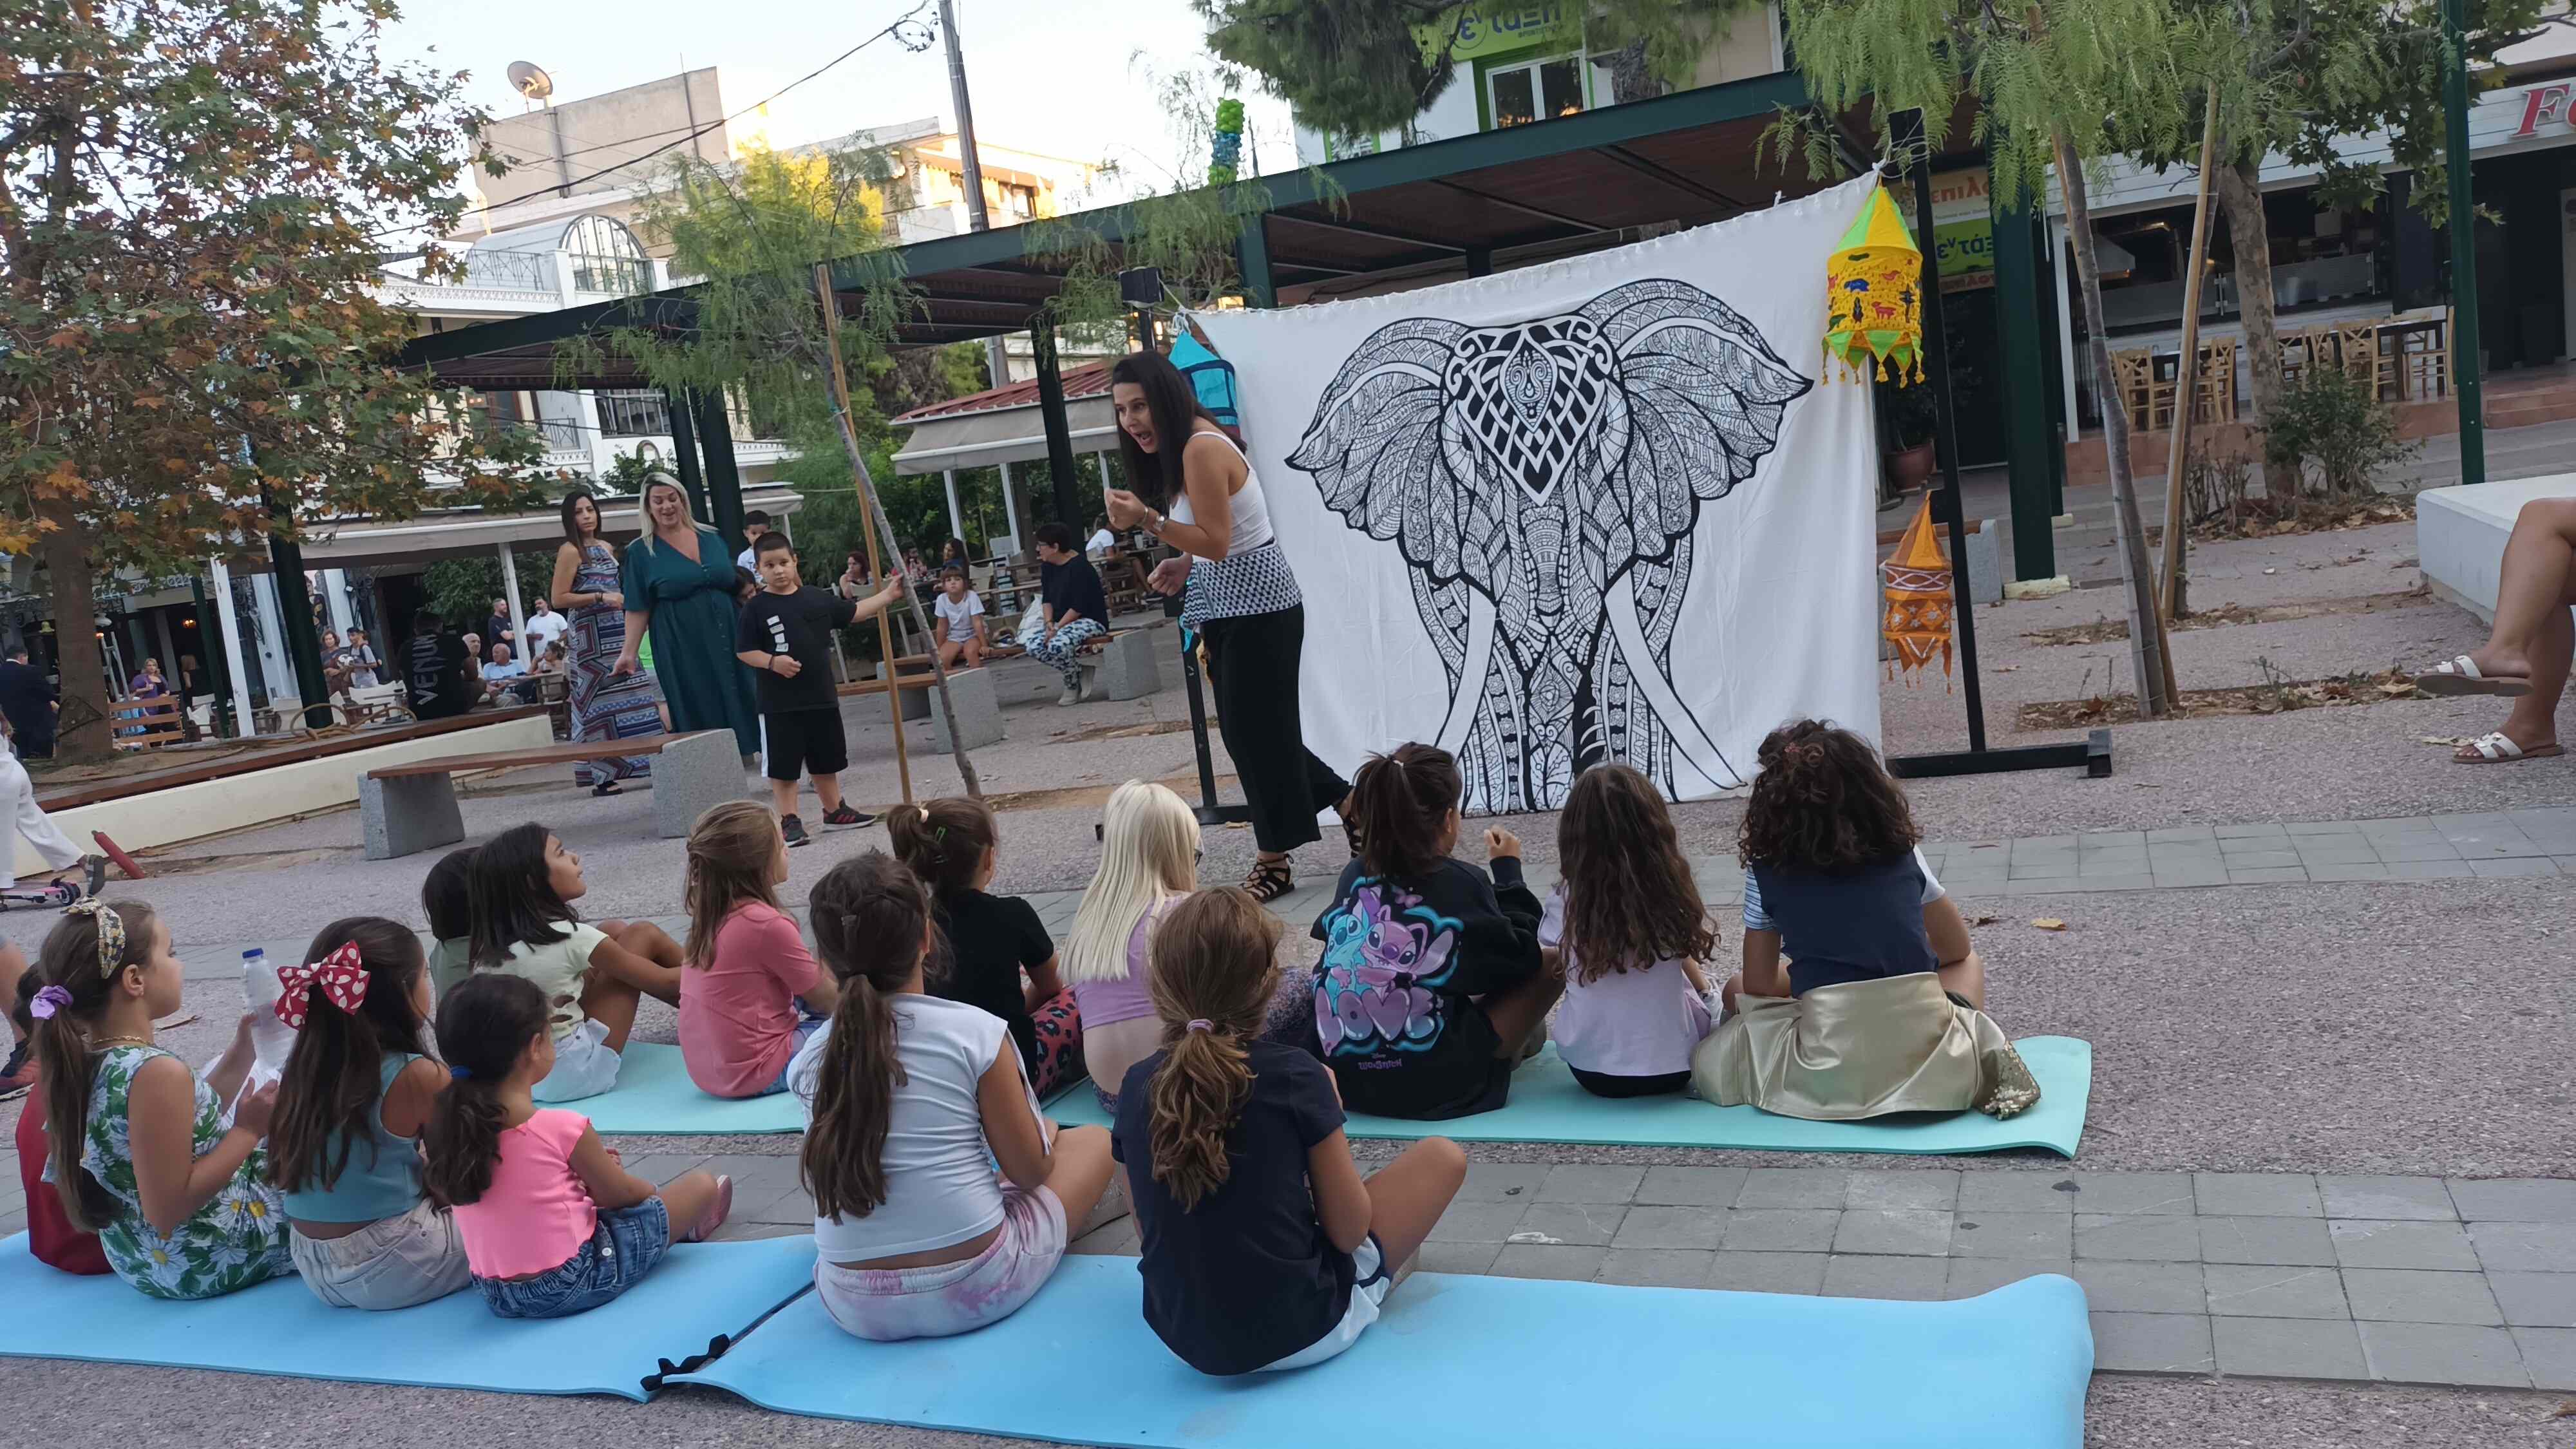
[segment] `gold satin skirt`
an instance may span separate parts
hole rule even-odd
[[[1810,1120],[1848,1121],[1906,1112],[1952,1113],[1972,1108],[2000,1119],[2022,1112],[2039,1100],[2039,1087],[2001,1029],[1987,1014],[1951,1001],[1934,972],[1823,986],[1793,1000],[1739,995],[1738,1011],[1704,1040],[1693,1056],[1693,1084],[1700,1097],[1727,1106],[1750,1104],[1776,1114]]]

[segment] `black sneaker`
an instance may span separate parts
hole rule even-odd
[[[19,1042],[13,1046],[4,1065],[0,1065],[0,1101],[10,1100],[26,1093],[34,1083],[35,1070],[28,1042]]]
[[[786,844],[792,848],[801,847],[809,843],[810,839],[798,815],[790,814],[782,817],[781,822],[782,834]]]
[[[864,827],[875,823],[878,817],[859,810],[845,802],[824,812],[820,819],[825,826],[836,828]]]

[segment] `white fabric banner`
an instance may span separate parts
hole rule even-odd
[[[1876,740],[1875,452],[1868,385],[1824,376],[1825,263],[1875,183],[1865,179],[1731,221],[1572,260],[1393,295],[1292,308],[1194,313],[1203,334],[1238,371],[1244,432],[1283,548],[1304,593],[1303,724],[1308,746],[1342,772],[1403,741],[1436,741],[1460,757],[1469,814],[1557,808],[1580,768],[1604,757],[1636,765],[1675,799],[1705,798],[1749,783],[1759,740],[1785,719],[1826,717]]]

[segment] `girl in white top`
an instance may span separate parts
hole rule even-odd
[[[1625,765],[1603,762],[1577,777],[1559,818],[1559,856],[1564,882],[1548,902],[1539,932],[1540,946],[1554,952],[1566,984],[1550,1033],[1577,1083],[1595,1095],[1614,1098],[1677,1093],[1689,1086],[1692,1054],[1714,1025],[1701,963],[1714,951],[1717,941],[1663,800],[1647,777]]]
[[[956,667],[962,659],[968,668],[980,667],[988,645],[986,611],[979,595],[970,588],[964,568],[951,566],[941,573],[942,590],[934,604],[934,611],[943,624],[938,645],[942,668]]]
[[[836,1323],[856,1336],[881,1341],[954,1335],[1009,1316],[1052,1275],[1069,1242],[1069,1225],[1087,1218],[1113,1171],[1108,1132],[1098,1127],[1057,1128],[1040,1115],[1006,1025],[987,1011],[926,995],[922,969],[935,939],[929,892],[908,869],[880,851],[839,862],[808,897],[817,952],[842,989],[829,1030],[807,1042],[788,1067],[789,1086],[808,1114],[800,1177],[816,1201],[817,1295]]]

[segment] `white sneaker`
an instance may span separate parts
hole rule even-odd
[[[1081,700],[1081,690],[1079,685],[1069,685],[1062,692],[1056,701],[1057,707],[1066,707],[1078,704]]]

